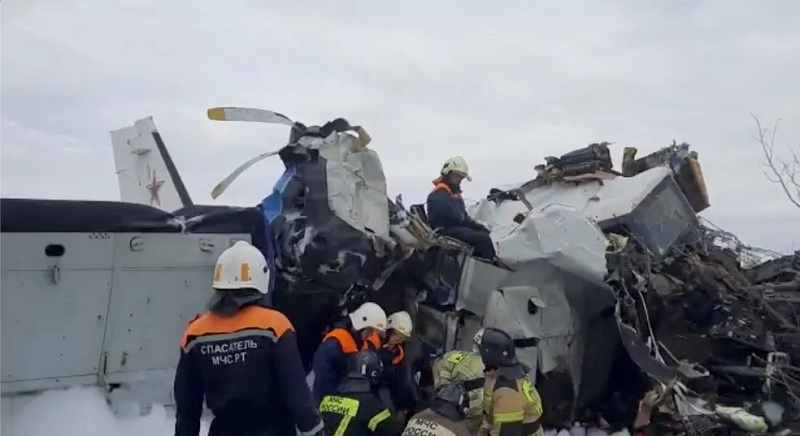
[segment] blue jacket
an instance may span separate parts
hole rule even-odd
[[[335,328],[326,335],[314,354],[312,366],[315,375],[312,393],[318,405],[324,396],[334,394],[346,375],[350,356],[369,346],[375,348],[376,344],[369,340],[363,341],[355,336],[349,329],[341,328]]]
[[[438,183],[432,192],[427,196],[427,213],[430,226],[435,229],[462,226],[471,227],[472,219],[467,215],[465,204],[463,199],[459,193],[455,192],[446,183]]]
[[[342,381],[346,374],[348,360],[339,341],[333,338],[328,338],[322,342],[313,355],[313,361],[312,366],[315,376],[312,391],[314,397],[318,405],[324,396],[334,393],[340,382]]]

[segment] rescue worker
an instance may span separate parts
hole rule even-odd
[[[466,161],[460,155],[447,160],[441,170],[441,176],[434,180],[434,188],[427,198],[427,213],[430,226],[440,234],[457,239],[473,247],[476,256],[489,260],[493,260],[495,256],[495,250],[487,228],[473,219],[467,214],[465,204],[461,194],[461,182],[465,179],[471,182]]]
[[[402,431],[402,427],[395,421],[391,419],[391,412],[376,394],[376,387],[380,383],[383,369],[382,363],[376,351],[369,347],[350,356],[345,379],[333,393],[324,397],[320,404],[320,409],[327,433],[331,435],[344,436],[378,435],[387,436],[396,436]]]
[[[422,411],[413,416],[410,420],[402,434],[404,436],[468,436],[473,435],[463,423],[468,405],[468,399],[464,387],[459,383],[446,383],[437,388],[436,395],[430,408]]]
[[[269,277],[266,260],[259,250],[245,241],[238,241],[220,255],[215,266],[212,286],[214,293],[206,312],[189,323],[180,341],[181,351],[174,381],[174,395],[176,407],[175,436],[199,436],[203,401],[214,415],[208,435],[284,435],[296,433],[295,427],[304,435],[322,435],[323,425],[306,383],[293,326],[283,314],[266,306]]]
[[[469,352],[458,350],[448,352],[434,362],[433,369],[434,388],[438,388],[448,383],[457,382],[461,383],[467,394],[469,403],[464,423],[471,434],[477,434],[483,421],[483,388],[485,380],[484,373],[485,368],[479,353],[479,346],[484,329],[480,329],[473,337],[473,351]]]
[[[539,394],[527,376],[528,368],[517,360],[515,345],[510,335],[502,330],[494,328],[484,328],[479,348],[481,357],[486,368],[484,390],[484,422],[478,434],[495,436],[506,435],[530,435],[543,436],[543,430],[540,423],[543,409]]]
[[[410,315],[405,311],[400,311],[392,314],[387,318],[387,341],[383,348],[382,354],[389,356],[389,362],[393,365],[398,365],[403,362],[405,355],[404,344],[411,336],[413,329],[413,324]]]
[[[390,408],[397,412],[398,418],[405,422],[407,418],[406,414],[408,410],[413,408],[417,401],[416,387],[410,375],[405,358],[405,344],[411,336],[413,329],[411,317],[406,311],[400,311],[391,314],[387,319],[386,342],[378,352],[384,366],[383,376],[384,384],[388,389],[391,401]]]
[[[348,356],[371,346],[375,351],[381,347],[381,337],[384,333],[387,323],[387,317],[382,308],[375,303],[367,302],[348,315],[342,325],[333,329],[323,338],[322,342],[314,354],[312,367],[314,372],[313,394],[318,403],[324,396],[332,394],[347,373]]]

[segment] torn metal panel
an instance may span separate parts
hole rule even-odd
[[[607,271],[605,253],[608,242],[601,230],[593,223],[587,219],[581,211],[557,205],[553,205],[538,211],[532,211],[525,215],[521,223],[511,223],[492,231],[492,238],[496,242],[498,257],[515,270],[527,267],[538,261],[547,263],[562,270],[596,283],[601,283]]]
[[[389,215],[386,180],[380,160],[376,152],[370,149],[354,149],[338,142],[353,139],[348,135],[342,135],[339,141],[327,141],[319,150],[320,156],[325,159],[325,168],[328,203],[332,212],[350,226],[361,231],[391,241],[389,231]]]
[[[532,368],[531,377],[536,378],[537,371],[545,377],[536,381],[543,384],[547,380],[548,392],[543,394],[553,404],[560,404],[566,399],[569,405],[577,399],[595,399],[603,389],[614,357],[614,335],[613,324],[608,324],[607,329],[599,320],[605,310],[612,308],[615,300],[610,290],[570,274],[545,261],[537,261],[518,266],[518,269],[504,278],[498,290],[491,292],[484,317],[484,325],[499,327],[509,332],[518,344],[517,352],[520,360]],[[553,412],[559,416],[558,420],[570,419],[571,405]],[[590,356],[591,362],[587,361],[585,356]]]
[[[460,278],[458,298],[455,307],[458,310],[466,310],[474,314],[482,317],[485,315],[487,302],[491,293],[500,288],[501,284],[512,272],[507,270],[475,259],[471,257],[466,257]]]
[[[629,213],[664,179],[671,176],[671,169],[664,167],[658,167],[632,177],[623,177],[617,176],[601,182],[592,181],[584,183],[558,183],[530,189],[523,188],[524,183],[515,184],[498,187],[502,191],[517,189],[522,190],[528,203],[532,204],[534,213],[556,205],[582,211],[587,218],[594,222],[603,222]],[[485,199],[471,207],[470,214],[475,218],[490,225],[493,230],[497,226],[511,223],[517,214],[527,212],[528,208],[520,201],[492,201]]]
[[[630,356],[640,369],[650,376],[662,383],[667,384],[674,380],[679,375],[678,371],[668,366],[661,360],[652,355],[652,350],[644,343],[635,329],[625,324],[617,314],[616,319],[623,345]]]

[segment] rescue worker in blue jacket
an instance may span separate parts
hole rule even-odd
[[[265,258],[259,250],[245,241],[239,241],[220,255],[215,267],[212,285],[214,292],[207,311],[190,322],[181,339],[181,351],[174,382],[174,395],[176,407],[175,436],[199,436],[203,401],[214,414],[208,436],[239,435],[243,436],[292,435],[298,430],[304,435],[322,435],[323,424],[305,380],[293,326],[283,314],[266,306],[269,277]]]
[[[375,349],[368,348],[350,356],[346,377],[334,392],[324,397],[320,404],[320,409],[328,434],[339,436],[364,436],[368,435],[397,436],[402,432],[403,426],[391,418],[391,412],[376,394],[376,388],[381,380],[383,365]]]
[[[468,182],[472,180],[468,173],[469,169],[465,160],[459,155],[448,160],[442,167],[441,176],[434,180],[434,188],[427,198],[427,213],[430,226],[436,230],[439,234],[457,239],[473,247],[475,256],[489,260],[493,260],[495,256],[495,250],[487,228],[473,219],[467,214],[465,204],[461,194],[461,183],[465,178]]]
[[[344,325],[333,329],[324,337],[313,357],[313,368],[314,376],[313,393],[317,402],[321,401],[324,396],[332,393],[343,379],[347,371],[348,356],[370,347],[374,350],[381,348],[381,337],[385,332],[387,321],[386,314],[380,306],[371,302],[367,302],[348,315]]]

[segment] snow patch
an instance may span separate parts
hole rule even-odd
[[[174,417],[169,415],[162,405],[154,405],[148,415],[139,416],[139,408],[135,405],[127,405],[120,409],[126,411],[115,414],[108,405],[102,391],[96,388],[73,387],[65,390],[50,391],[34,396],[16,411],[2,414],[2,435],[7,436],[136,436],[144,435],[162,436],[172,436],[174,432]],[[207,435],[208,423],[204,421],[200,435]]]

